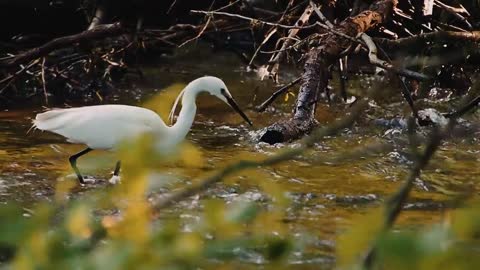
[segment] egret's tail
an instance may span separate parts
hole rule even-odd
[[[65,121],[62,121],[63,119],[66,115],[66,109],[56,109],[54,110],[53,110],[42,113],[37,114],[35,119],[33,120],[33,124],[32,128],[36,128],[41,130],[45,130],[52,131],[58,129],[65,124]]]

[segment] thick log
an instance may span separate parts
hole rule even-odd
[[[105,25],[100,25],[93,29],[84,31],[80,33],[72,35],[62,37],[54,39],[50,41],[39,47],[34,48],[19,54],[11,58],[0,61],[0,67],[9,67],[16,66],[22,64],[28,63],[30,61],[47,55],[53,51],[73,45],[80,42],[90,41],[96,39],[119,35],[125,32],[125,29],[118,23],[113,24]]]
[[[319,46],[312,49],[308,52],[304,66],[304,71],[302,75],[302,84],[296,102],[292,117],[289,119],[278,122],[266,128],[260,140],[272,144],[295,140],[308,133],[318,124],[314,117],[315,107],[319,94],[327,88],[330,76],[330,66],[336,62],[343,52],[351,48],[352,44],[351,40],[330,32],[319,39]],[[356,37],[360,34],[386,21],[390,16],[394,7],[396,6],[398,0],[380,0],[372,4],[369,9],[362,12],[355,16],[347,18],[338,25],[335,30],[351,37]]]

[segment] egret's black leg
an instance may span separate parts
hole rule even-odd
[[[120,172],[121,163],[120,159],[119,161],[117,161],[115,169],[113,174],[114,176],[118,176]]]
[[[72,167],[75,172],[80,183],[83,184],[85,183],[83,178],[81,174],[76,165],[76,160],[80,157],[84,155],[93,150],[94,149],[88,148],[85,149],[69,157],[69,161]]]

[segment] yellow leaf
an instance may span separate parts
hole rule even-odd
[[[179,235],[177,239],[174,247],[177,254],[182,254],[182,256],[193,257],[200,255],[202,251],[202,240],[198,234],[194,233],[184,233]]]
[[[68,195],[71,189],[75,187],[77,185],[75,181],[57,181],[55,190],[55,200],[58,202],[62,203],[68,200]]]
[[[451,227],[454,234],[460,239],[468,241],[469,240],[476,239],[480,233],[480,208],[477,206],[471,206],[463,209],[459,209],[451,212]]]
[[[17,255],[13,263],[13,268],[11,269],[20,270],[31,270],[35,269],[34,261],[32,259],[30,255],[25,252],[19,252],[21,253]]]
[[[74,236],[81,239],[85,239],[91,236],[92,231],[91,230],[89,224],[90,223],[88,210],[84,204],[71,210],[68,217],[66,227],[69,232]]]
[[[383,207],[374,210],[366,214],[362,213],[360,217],[352,219],[352,226],[348,231],[339,236],[337,241],[338,245],[337,250],[337,260],[339,268],[343,269],[353,265],[361,259],[369,249],[379,235],[383,228],[385,211]]]
[[[188,167],[198,168],[204,166],[204,160],[202,152],[196,147],[194,145],[187,143],[185,143],[181,145],[180,150],[180,157],[185,166]]]

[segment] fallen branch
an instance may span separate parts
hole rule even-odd
[[[80,42],[90,41],[96,39],[119,35],[125,32],[125,29],[118,23],[113,24],[105,25],[100,25],[93,29],[84,31],[78,34],[57,38],[39,47],[31,49],[27,51],[17,55],[15,57],[7,59],[0,61],[0,67],[10,67],[25,63],[33,60],[39,58],[43,57],[56,50],[62,48],[73,45]]]
[[[260,105],[256,108],[257,112],[262,112],[279,96],[284,93],[293,86],[300,82],[301,78],[302,77],[299,77],[294,80],[286,85],[282,87],[276,91],[266,100]]]
[[[445,31],[439,31],[435,32],[427,33],[417,35],[412,37],[402,38],[396,40],[392,40],[381,38],[377,38],[374,40],[383,47],[389,50],[393,51],[409,49],[414,48],[418,51],[420,47],[422,47],[433,41],[446,43],[467,42],[480,42],[480,31],[465,32]]]
[[[319,46],[310,50],[307,54],[302,77],[302,85],[298,94],[294,111],[291,119],[278,122],[266,128],[260,140],[271,144],[280,142],[291,141],[309,133],[315,127],[317,123],[314,117],[315,106],[320,92],[324,92],[328,85],[330,74],[330,66],[335,63],[340,56],[352,47],[352,40],[340,36],[330,31],[327,34],[320,37]],[[385,0],[378,1],[371,5],[369,10],[364,11],[357,15],[346,19],[339,24],[336,30],[344,35],[351,37],[355,37],[371,28],[376,26],[387,20],[396,4],[396,0]]]

